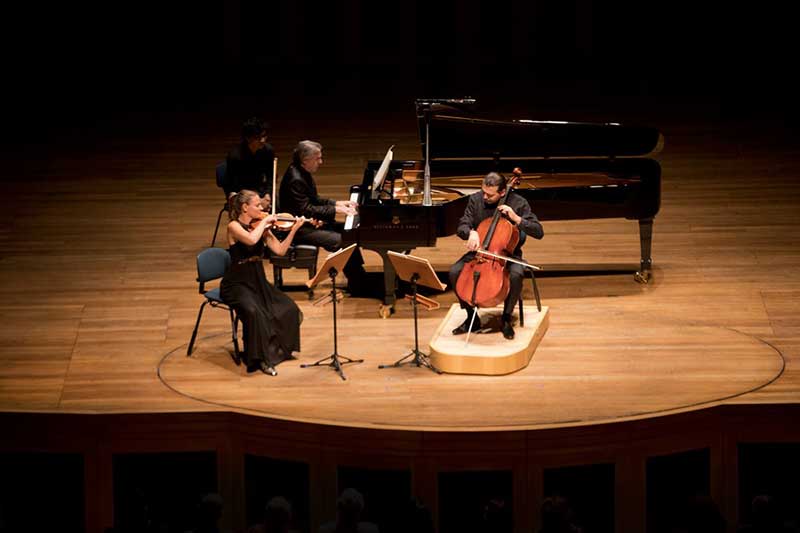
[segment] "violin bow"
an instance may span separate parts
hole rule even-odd
[[[273,168],[272,185],[271,211],[272,216],[276,214],[276,182],[277,166],[278,158],[274,156],[273,161]]]

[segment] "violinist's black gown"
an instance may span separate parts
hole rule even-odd
[[[261,259],[265,244],[260,240],[255,246],[248,246],[238,241],[229,248],[232,261],[220,285],[222,299],[234,308],[243,326],[244,349],[242,356],[250,371],[258,369],[260,361],[264,361],[267,365],[274,366],[287,359],[293,358],[292,352],[300,350],[300,324],[302,320],[302,314],[295,302],[267,281]]]

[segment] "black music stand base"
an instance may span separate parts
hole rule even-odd
[[[364,359],[352,359],[338,354],[337,335],[336,295],[336,289],[335,278],[338,273],[335,268],[330,268],[329,273],[332,283],[331,296],[333,304],[333,318],[334,340],[334,352],[329,356],[310,364],[301,364],[300,367],[305,368],[317,366],[328,366],[333,368],[340,376],[342,380],[347,380],[341,367],[345,364],[356,363],[363,363]]]
[[[386,365],[378,365],[379,369],[398,367],[405,365],[415,365],[418,367],[426,367],[439,374],[444,373],[435,367],[430,361],[429,355],[419,350],[418,339],[417,310],[417,286],[416,282],[419,276],[415,274],[411,277],[412,291],[412,303],[414,319],[415,347],[412,351],[394,363]],[[413,355],[414,359],[409,361],[405,361]]]
[[[345,364],[354,363],[361,363],[365,361],[362,359],[355,360],[347,357],[339,355],[335,350],[334,353],[314,363],[308,364],[301,364],[300,367],[305,368],[317,366],[330,366],[339,374],[342,380],[346,380],[346,378],[341,367]]]
[[[415,349],[393,364],[379,365],[379,369],[398,367],[405,365],[415,365],[418,367],[426,367],[440,374],[444,373],[438,369],[430,362],[429,355],[416,349]],[[405,360],[412,356],[415,358],[409,361]]]

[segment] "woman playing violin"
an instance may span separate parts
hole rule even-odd
[[[271,230],[278,216],[263,214],[260,195],[250,190],[241,190],[230,198],[230,221],[227,227],[227,239],[232,262],[220,285],[222,299],[234,308],[243,326],[244,351],[243,356],[248,372],[260,371],[276,376],[275,366],[284,360],[292,358],[292,352],[300,350],[300,337],[299,330],[302,314],[295,302],[269,283],[263,270],[262,259],[265,246],[278,255],[285,255],[297,231],[307,221],[302,217],[296,218],[283,241],[277,239]]]
[[[505,177],[492,171],[483,178],[482,191],[471,194],[466,209],[458,224],[457,235],[466,241],[468,252],[452,266],[449,273],[450,284],[454,289],[465,264],[474,258],[481,244],[480,238],[476,229],[484,219],[493,217],[496,210],[501,211],[501,216],[519,229],[520,238],[510,257],[522,259],[522,247],[526,234],[540,240],[543,236],[543,229],[527,200],[514,192],[510,192],[504,204],[497,206],[506,192],[507,181]],[[512,320],[513,310],[521,294],[525,267],[507,260],[506,266],[509,276],[509,290],[504,302],[504,308],[502,316],[502,332],[506,339],[514,339]],[[467,311],[467,318],[461,325],[452,331],[453,335],[464,334],[469,330],[474,308],[459,297],[460,306]],[[476,315],[470,331],[477,331],[481,329],[480,319]]]

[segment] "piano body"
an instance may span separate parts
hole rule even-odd
[[[496,171],[509,175],[516,166],[523,170],[523,179],[515,190],[529,201],[538,218],[543,221],[606,218],[623,218],[639,221],[641,260],[634,277],[638,282],[647,283],[651,276],[651,241],[653,220],[660,207],[660,164],[647,156],[660,150],[663,143],[662,135],[653,128],[624,126],[613,123],[601,124],[523,120],[505,121],[470,117],[459,107],[428,101],[416,101],[423,155],[428,155],[431,205],[424,205],[425,160],[391,160],[383,182],[377,184],[375,178],[382,161],[368,161],[361,184],[351,187],[351,198],[357,198],[360,212],[342,240],[379,252],[384,264],[384,304],[381,308],[381,316],[390,316],[395,299],[395,273],[386,251],[408,251],[416,247],[435,246],[437,238],[454,234],[470,193],[479,190],[485,173]]]

